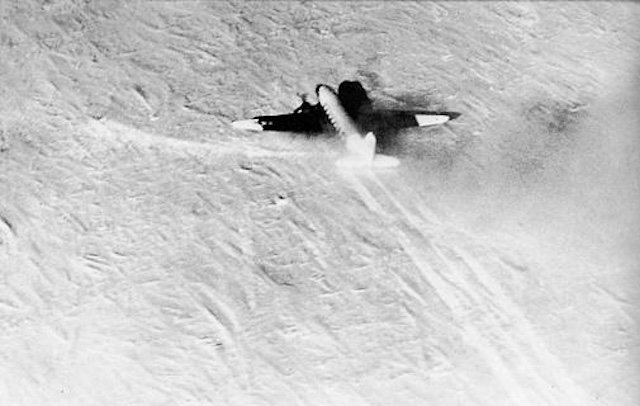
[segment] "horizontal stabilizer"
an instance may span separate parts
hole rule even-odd
[[[396,167],[400,165],[400,159],[390,156],[381,154],[377,154],[374,158],[373,163],[373,167],[378,168],[391,168]]]

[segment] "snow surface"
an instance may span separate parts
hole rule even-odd
[[[0,9],[0,405],[640,405],[640,237],[640,122],[640,4],[632,2],[316,2],[3,0]],[[298,103],[297,92],[312,93],[317,83],[336,85],[345,79],[362,81],[378,104],[393,107],[445,108],[464,115],[440,128],[408,130],[387,141],[385,153],[400,157],[404,165],[391,171],[343,172],[334,167],[342,146],[333,138],[310,139],[287,134],[245,133],[231,128],[231,120],[292,110]]]

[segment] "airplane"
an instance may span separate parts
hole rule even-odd
[[[443,124],[460,116],[459,113],[449,112],[378,109],[373,109],[373,103],[359,81],[344,81],[339,85],[337,94],[329,85],[319,84],[316,88],[318,104],[312,105],[304,98],[301,106],[291,114],[257,116],[250,119],[231,122],[235,129],[254,131],[284,131],[314,135],[334,129],[345,138],[348,156],[338,162],[338,166],[362,166],[371,164],[377,167],[390,167],[399,165],[399,161],[395,158],[375,153],[377,141],[375,134],[383,134],[411,127],[423,127]]]

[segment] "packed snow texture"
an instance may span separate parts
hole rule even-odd
[[[632,2],[501,2],[159,1],[3,0],[0,9],[0,405],[640,405],[640,181],[640,4]],[[360,80],[379,107],[443,108],[463,115],[439,128],[407,130],[386,141],[384,153],[401,158],[401,167],[382,171],[343,171],[335,167],[344,147],[336,137],[311,138],[282,133],[244,133],[229,126],[232,120],[291,111],[300,103],[296,93],[313,93],[317,82],[336,86],[341,80]]]

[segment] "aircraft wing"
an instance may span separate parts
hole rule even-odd
[[[351,134],[358,132],[363,135],[369,132],[381,135],[407,128],[439,125],[458,117],[459,113],[418,110],[406,110],[374,109],[366,91],[358,81],[343,81],[340,85],[337,92],[325,85],[318,85],[316,91],[319,97],[322,92],[324,102],[313,106],[309,105],[306,109],[289,114],[256,116],[250,119],[233,121],[232,126],[237,129],[252,131],[282,131],[312,134],[326,131],[330,128],[326,113],[327,108],[333,108],[334,127],[340,132]]]

